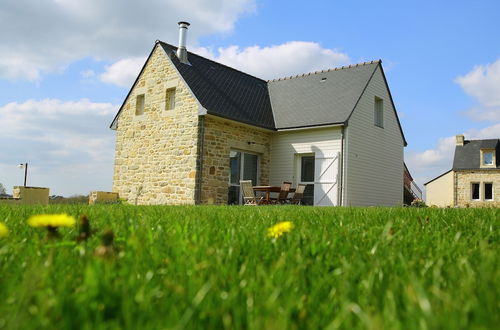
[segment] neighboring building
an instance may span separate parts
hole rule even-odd
[[[241,201],[239,179],[252,179],[255,185],[278,185],[283,181],[310,184],[305,199],[316,205],[403,205],[403,149],[406,143],[380,60],[281,79],[266,81],[186,51],[185,38],[188,23],[180,22],[180,47],[157,41],[111,125],[116,132],[116,144],[113,189],[121,197],[138,204],[216,204],[237,203]]]
[[[464,207],[475,207],[500,206],[500,139],[476,140],[465,140],[463,135],[456,135],[456,146],[453,165],[452,169],[424,184],[426,187],[426,201],[428,205],[434,205],[442,207],[449,207],[453,206]]]

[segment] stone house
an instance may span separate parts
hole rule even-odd
[[[121,197],[138,204],[231,204],[241,202],[239,179],[252,179],[255,185],[278,185],[285,181],[309,184],[304,202],[316,205],[401,205],[403,198],[403,149],[406,142],[380,60],[295,76],[266,81],[187,51],[185,44],[188,23],[180,22],[179,47],[157,41],[111,125],[116,132],[116,143],[113,188]]]
[[[450,207],[454,206],[463,207],[500,207],[500,139],[474,140],[465,140],[463,135],[457,135],[453,166],[453,168],[437,177],[424,184],[426,187],[426,201],[428,205],[434,205],[442,207]]]

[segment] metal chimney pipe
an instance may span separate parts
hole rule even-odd
[[[179,23],[178,21],[179,29],[179,42],[177,52],[177,56],[182,63],[188,63],[187,57],[186,42],[187,34],[187,30],[190,25],[190,23],[184,21],[180,21]]]

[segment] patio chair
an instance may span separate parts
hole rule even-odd
[[[281,185],[279,194],[277,198],[271,198],[271,202],[275,204],[283,204],[287,202],[287,198],[292,184],[293,183],[284,181]]]
[[[242,191],[243,195],[244,205],[258,205],[262,203],[262,201],[263,197],[257,198],[253,189],[251,180],[240,180],[240,184]]]
[[[305,189],[307,185],[305,184],[298,184],[298,185],[293,196],[289,201],[291,204],[300,205],[304,194]]]

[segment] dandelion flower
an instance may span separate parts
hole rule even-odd
[[[8,236],[9,232],[9,231],[6,225],[5,224],[0,222],[0,237],[4,237]]]
[[[28,219],[28,224],[33,227],[51,227],[55,228],[60,227],[70,227],[74,225],[76,221],[75,218],[66,214],[41,214],[39,215],[34,215]]]
[[[268,229],[268,236],[273,238],[277,238],[284,234],[282,233],[290,232],[293,228],[294,226],[292,222],[288,221],[283,221],[285,222],[280,222],[273,226],[269,228]]]

